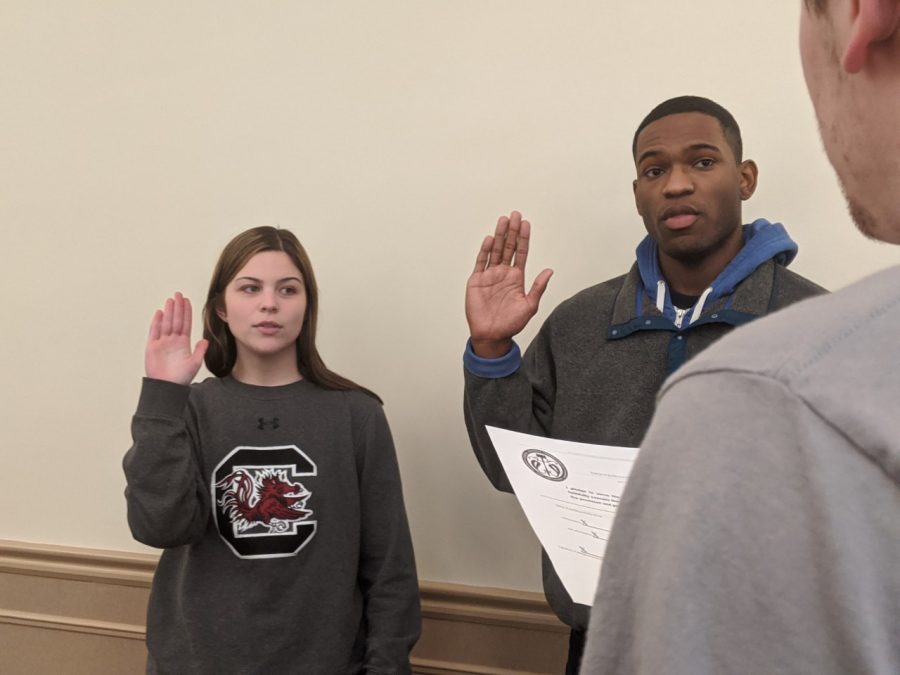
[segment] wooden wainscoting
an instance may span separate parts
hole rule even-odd
[[[10,675],[124,675],[144,673],[145,652],[144,644],[146,603],[157,556],[151,555],[0,540],[0,673]],[[541,594],[422,581],[423,635],[413,654],[414,672],[426,675],[510,675],[514,673],[563,673],[568,635],[566,628],[554,617]]]

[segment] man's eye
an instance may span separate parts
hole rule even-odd
[[[655,178],[660,176],[663,174],[663,170],[658,167],[652,167],[644,171],[644,176],[650,178]]]
[[[703,168],[711,168],[715,164],[715,160],[708,158],[704,158],[697,161],[694,165]]]

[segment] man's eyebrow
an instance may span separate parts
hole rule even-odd
[[[659,150],[648,150],[643,153],[639,156],[637,160],[637,164],[640,165],[645,159],[659,155],[663,153]]]
[[[718,145],[704,142],[690,144],[687,149],[691,151],[704,150],[710,150],[721,154],[721,150]],[[638,158],[637,163],[639,165],[646,159],[663,154],[661,150],[654,149],[650,149],[641,154]]]
[[[689,150],[711,150],[717,152],[721,154],[721,149],[717,145],[709,143],[702,142],[700,143],[693,144],[688,147]]]

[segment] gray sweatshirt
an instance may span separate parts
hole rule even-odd
[[[129,525],[136,540],[164,549],[153,582],[148,612],[148,672],[155,673],[410,673],[409,652],[420,633],[420,613],[415,565],[391,434],[378,401],[360,392],[326,391],[306,381],[278,387],[256,387],[226,377],[209,379],[188,387],[146,378],[132,426],[133,445],[124,458]]]
[[[896,675],[900,670],[900,278],[898,266],[829,296],[809,300],[734,333],[691,362],[666,383],[616,517],[591,618],[583,672],[622,675],[790,674],[795,675]]]

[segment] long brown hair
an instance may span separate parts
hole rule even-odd
[[[302,328],[296,343],[298,368],[303,378],[327,390],[359,390],[381,401],[375,393],[328,369],[317,351],[315,343],[318,303],[318,291],[311,263],[306,252],[294,234],[287,230],[268,226],[262,226],[247,230],[233,238],[224,248],[214,268],[203,312],[203,336],[210,342],[204,360],[210,372],[219,377],[227,376],[236,364],[237,352],[235,340],[226,322],[220,318],[219,312],[224,310],[224,294],[227,286],[254,255],[267,251],[278,251],[286,253],[301,273],[306,293],[306,308]]]

